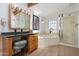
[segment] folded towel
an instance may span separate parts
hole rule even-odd
[[[15,49],[13,50],[16,50],[21,49],[25,47],[27,45],[20,45],[12,47]]]
[[[25,40],[23,40],[21,41],[16,42],[15,41],[14,46],[26,44],[28,42]]]

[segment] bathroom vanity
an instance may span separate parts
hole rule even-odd
[[[15,56],[20,55],[20,56],[29,54],[33,52],[34,50],[38,48],[38,38],[36,34],[34,34],[27,32],[23,32],[21,35],[20,32],[15,32],[17,33],[16,36],[13,32],[11,33],[2,33],[2,51],[3,49],[2,55],[7,56],[13,56],[11,55]]]
[[[2,50],[2,55],[8,56],[17,55],[26,55],[32,53],[36,48],[37,50],[38,44],[38,36],[36,34],[32,33],[30,33],[30,14],[25,12],[27,11],[26,10],[22,8],[18,7],[20,6],[16,6],[13,4],[9,4],[8,8],[9,6],[9,15],[8,20],[9,24],[8,22],[9,32],[7,32],[1,33],[1,39],[0,40],[2,40],[2,48],[3,52]],[[21,30],[22,31],[17,31],[17,30]]]

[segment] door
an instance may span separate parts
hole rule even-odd
[[[75,43],[76,45],[75,34],[75,17],[73,16],[66,16],[68,17],[64,17],[63,20],[63,42],[74,45]]]

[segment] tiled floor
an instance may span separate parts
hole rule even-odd
[[[77,48],[69,47],[67,46],[58,45],[54,46],[50,46],[46,48],[40,49],[38,49],[28,56],[79,56],[79,49]]]

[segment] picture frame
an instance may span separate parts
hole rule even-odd
[[[39,17],[35,15],[33,15],[33,30],[39,30]]]

